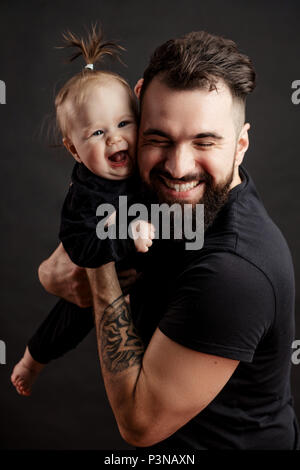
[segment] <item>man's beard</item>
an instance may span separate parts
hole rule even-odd
[[[170,206],[174,204],[179,204],[183,210],[185,204],[192,203],[192,227],[194,232],[197,228],[196,217],[196,204],[204,204],[204,232],[213,224],[220,210],[228,200],[230,188],[234,175],[234,163],[229,174],[223,181],[215,185],[212,176],[206,172],[204,172],[187,176],[180,179],[184,184],[195,180],[204,182],[204,193],[198,200],[192,202],[178,198],[174,198],[166,197],[162,190],[160,188],[161,183],[158,180],[160,176],[165,176],[171,180],[173,179],[164,170],[157,167],[153,168],[150,172],[150,185],[143,180],[141,189],[143,198],[146,205],[155,204],[161,204],[165,203]],[[171,224],[174,223],[173,213],[171,213]],[[171,225],[171,239],[174,231]]]

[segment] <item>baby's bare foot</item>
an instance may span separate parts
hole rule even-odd
[[[45,365],[38,362],[33,359],[29,352],[27,347],[25,353],[23,357],[16,365],[13,370],[11,377],[11,383],[15,386],[16,390],[20,395],[27,396],[31,395],[32,387],[38,375],[44,367]]]

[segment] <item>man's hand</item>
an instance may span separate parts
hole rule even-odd
[[[77,305],[82,308],[88,307],[92,305],[92,297],[90,287],[85,268],[79,267],[72,262],[61,243],[49,258],[42,262],[38,270],[39,280],[47,292],[62,298]],[[118,272],[119,282],[124,294],[128,294],[130,288],[139,276],[134,268]],[[125,299],[128,303],[130,298],[126,295]]]
[[[50,293],[75,304],[82,308],[88,307],[92,305],[92,299],[91,292],[85,269],[77,266],[72,262],[61,244],[60,244],[50,257],[41,264],[38,270],[39,279],[44,288]]]
[[[122,271],[117,270],[117,273],[120,285],[124,295],[128,294],[129,293],[131,288],[137,280],[141,275],[141,273],[137,273],[137,271],[133,268],[131,268],[126,270]]]

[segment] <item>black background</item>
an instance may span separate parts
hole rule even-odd
[[[298,1],[237,1],[201,0],[120,1],[114,0],[12,1],[0,0],[0,79],[6,82],[6,104],[0,106],[1,222],[1,312],[0,338],[6,343],[6,365],[0,365],[0,448],[5,449],[130,449],[120,437],[104,389],[99,366],[94,332],[89,335],[78,348],[46,368],[35,385],[33,395],[28,398],[20,397],[9,382],[13,366],[21,357],[27,340],[55,302],[54,298],[44,292],[37,279],[37,266],[56,247],[61,205],[67,190],[73,160],[63,150],[49,148],[46,131],[53,108],[54,93],[64,81],[81,68],[82,62],[66,65],[63,60],[66,54],[53,48],[61,44],[61,32],[67,29],[81,33],[95,21],[101,21],[108,39],[118,40],[128,51],[122,55],[128,68],[115,64],[110,67],[120,73],[133,85],[142,74],[153,48],[166,40],[194,30],[202,29],[231,38],[253,59],[258,75],[258,87],[248,101],[247,120],[251,123],[250,144],[244,163],[254,180],[267,209],[286,237],[294,259],[296,283],[299,287],[300,252],[299,239],[299,178],[300,156],[299,129],[300,107],[291,102],[291,82],[300,78],[300,6]],[[292,365],[292,385],[297,415],[300,420],[300,366]],[[296,304],[296,338],[300,338],[299,295]]]

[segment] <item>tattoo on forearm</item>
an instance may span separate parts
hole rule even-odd
[[[100,339],[102,359],[105,366],[110,372],[115,373],[125,370],[135,365],[141,365],[144,352],[144,346],[136,331],[131,318],[130,307],[125,301],[122,295],[106,308],[103,315],[100,326]]]

